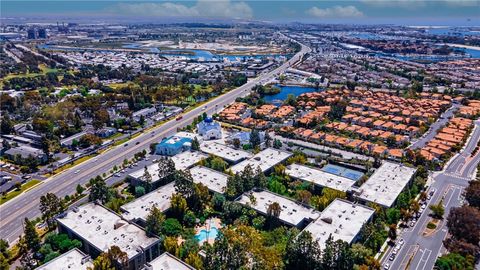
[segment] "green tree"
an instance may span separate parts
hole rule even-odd
[[[430,205],[429,207],[432,212],[432,216],[439,219],[442,219],[445,211],[444,207],[442,203],[442,202],[437,203],[439,204],[434,205]]]
[[[266,188],[268,184],[268,179],[263,172],[260,167],[261,166],[257,166],[256,170],[254,174],[253,180],[254,182],[254,186],[262,189]]]
[[[152,181],[153,179],[149,171],[148,170],[147,166],[145,166],[143,175],[143,179],[145,184],[145,189],[147,193],[151,191],[152,187]]]
[[[474,268],[474,258],[473,256],[469,256],[465,257],[457,253],[451,253],[440,256],[435,263],[436,268],[440,270],[473,270]]]
[[[204,185],[200,183],[194,185],[194,193],[192,197],[192,201],[191,205],[193,205],[193,209],[199,212],[203,212],[208,206],[211,200],[211,196],[208,189],[205,185]]]
[[[10,268],[10,266],[7,258],[2,254],[0,254],[0,270],[9,270]]]
[[[114,270],[118,267],[115,266],[118,265],[120,269],[124,269],[128,264],[128,254],[122,251],[119,247],[114,245],[109,248],[107,252],[102,252],[93,262],[93,267],[88,267],[87,270]]]
[[[54,219],[56,215],[64,211],[65,207],[62,200],[58,198],[55,194],[51,193],[47,193],[46,195],[40,197],[40,205],[39,207],[42,214],[42,218],[47,224],[49,228],[49,229],[53,229],[55,226],[55,221]]]
[[[105,182],[102,177],[98,176],[92,180],[90,184],[90,190],[89,199],[90,201],[94,201],[99,200],[102,204],[106,204],[111,198],[111,195],[107,186]]]
[[[247,191],[251,190],[254,186],[255,185],[255,181],[254,177],[255,175],[253,171],[253,169],[250,164],[247,164],[242,171],[240,176],[241,178],[241,182],[243,183],[243,187],[242,189],[243,191]]]
[[[260,142],[261,143],[259,131],[253,128],[250,134],[249,142],[253,149],[254,147],[254,149],[259,146],[260,146]]]
[[[191,148],[192,150],[199,151],[200,149],[200,144],[197,138],[198,137],[194,137],[193,141],[192,139]]]
[[[9,259],[11,255],[10,251],[9,250],[9,244],[6,240],[2,239],[0,239],[0,254],[1,254],[7,259]]]
[[[314,240],[310,232],[306,231],[302,231],[298,236],[287,243],[285,254],[285,262],[287,270],[294,269],[317,269],[320,267],[321,259],[321,249],[317,241]]]
[[[180,194],[178,193],[176,193],[172,195],[171,200],[171,205],[170,209],[174,217],[176,217],[180,219],[183,219],[183,217],[188,208],[186,199]]]
[[[36,260],[34,258],[34,253],[30,248],[25,237],[21,236],[19,240],[17,245],[19,250],[20,258],[20,262],[23,268],[23,269],[30,270],[35,268],[37,264]]]
[[[78,184],[76,188],[77,195],[78,193],[79,195],[82,194],[85,189],[79,184]]]
[[[194,268],[198,270],[202,270],[203,268],[203,262],[201,258],[198,254],[194,253],[189,253],[185,260],[186,263]]]
[[[280,149],[282,146],[282,142],[280,140],[276,139],[275,139],[273,143],[273,148],[278,149]]]
[[[144,195],[145,195],[145,188],[142,186],[136,186],[135,189],[135,195],[136,197],[140,197]]]
[[[157,163],[158,167],[158,173],[159,179],[161,179],[165,181],[165,182],[169,182],[174,179],[174,178],[176,174],[175,165],[171,158],[165,157],[163,157],[158,159]]]
[[[150,212],[146,218],[145,231],[146,229],[147,234],[160,236],[162,229],[162,225],[165,220],[165,216],[157,207],[153,206]]]
[[[333,269],[346,270],[353,269],[354,262],[353,261],[353,255],[347,242],[341,240],[333,241],[333,237],[331,235],[327,240],[325,245],[325,249],[323,250],[322,263],[324,269]]]
[[[177,236],[183,231],[182,226],[178,220],[174,218],[167,218],[163,223],[162,228],[162,232],[164,235],[171,236]]]
[[[226,200],[225,196],[221,194],[217,193],[215,193],[212,199],[212,204],[213,208],[217,211],[221,211],[221,210],[223,207],[223,205]]]
[[[212,246],[206,246],[205,269],[242,269],[248,264],[253,269],[283,269],[283,263],[281,259],[281,254],[279,250],[269,248],[263,245],[262,236],[257,230],[252,227],[244,225],[239,225],[234,227],[230,226],[223,228]]]
[[[353,243],[350,249],[351,250],[353,259],[355,264],[358,265],[362,265],[367,263],[367,258],[373,256],[373,254],[372,250],[366,247],[359,243]]]
[[[395,241],[397,237],[397,228],[396,224],[391,224],[389,227],[388,237],[393,241]]]
[[[4,113],[1,119],[0,124],[0,130],[2,135],[6,135],[11,134],[14,130],[14,125],[8,113]]]
[[[474,180],[469,182],[469,186],[466,188],[465,192],[465,198],[469,205],[478,209],[480,209],[480,181],[476,180]]]
[[[228,165],[224,160],[218,157],[213,157],[210,162],[210,164],[211,168],[218,171],[223,172],[225,171]]]
[[[180,247],[179,246],[177,237],[166,237],[163,244],[164,246],[164,250],[169,253],[175,256],[179,256]]]
[[[195,187],[191,173],[187,170],[177,170],[175,173],[175,188],[176,192],[181,194],[187,199],[194,195],[195,189]]]
[[[26,218],[24,220],[24,230],[26,247],[33,253],[37,252],[40,248],[40,239],[38,234],[36,230],[34,222],[29,220],[30,219]]]

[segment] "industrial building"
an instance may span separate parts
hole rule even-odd
[[[126,268],[130,270],[139,269],[147,262],[152,260],[158,256],[160,241],[157,237],[149,237],[143,229],[136,225],[131,223],[115,213],[99,204],[93,203],[88,203],[72,210],[57,218],[58,229],[59,233],[66,233],[70,238],[82,241],[82,249],[93,258],[99,256],[101,252],[105,252],[112,246],[117,246],[123,251],[127,253],[128,259],[128,264]]]
[[[325,248],[326,241],[331,235],[334,240],[342,240],[348,243],[354,242],[357,238],[364,224],[366,224],[371,218],[375,211],[375,210],[359,204],[355,204],[345,200],[339,199],[335,199],[331,204],[327,206],[321,214],[320,217],[306,227],[305,230],[311,233],[313,237],[319,244],[322,249]]]
[[[384,162],[364,184],[359,189],[356,195],[361,200],[378,204],[384,207],[391,207],[394,203],[399,195],[411,181],[416,171],[416,168],[409,167],[402,164],[388,162]]]

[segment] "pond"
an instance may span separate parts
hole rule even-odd
[[[311,92],[316,92],[323,89],[321,88],[317,89],[313,87],[291,86],[285,86],[277,85],[275,86],[281,89],[280,93],[272,95],[267,95],[262,98],[266,101],[264,102],[270,103],[277,106],[280,106],[283,102],[287,98],[289,94],[293,94],[296,97],[304,93]]]

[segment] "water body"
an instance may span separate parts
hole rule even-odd
[[[169,57],[167,56],[183,57],[194,60],[209,61],[221,61],[227,59],[230,61],[236,61],[238,60],[243,61],[247,59],[259,59],[263,58],[270,57],[278,58],[284,56],[291,56],[289,55],[268,54],[260,55],[246,55],[242,54],[234,55],[225,55],[215,54],[209,51],[204,50],[192,49],[187,49],[185,50],[165,50],[159,51],[160,54]]]
[[[209,230],[201,230],[199,233],[195,235],[195,237],[200,243],[204,241],[209,241],[207,240],[211,239],[215,240],[219,233],[218,229],[215,227],[213,227]]]
[[[456,36],[476,36],[480,35],[480,31],[472,31],[469,29],[464,29],[452,27],[447,27],[443,28],[430,28],[425,31],[429,34],[437,35]]]
[[[317,89],[313,87],[291,86],[285,86],[277,85],[275,86],[281,89],[280,93],[274,95],[270,95],[264,96],[264,98],[265,102],[270,103],[279,107],[288,96],[289,94],[293,94],[296,97],[304,93],[312,92],[316,92],[320,90],[324,90],[321,88]]]
[[[268,57],[273,57],[278,60],[281,57],[289,57],[293,55],[289,54],[285,55],[279,54],[249,55],[242,54],[234,55],[222,55],[214,54],[209,51],[203,50],[190,49],[184,50],[160,50],[155,47],[142,47],[142,45],[138,43],[128,43],[121,46],[125,49],[148,49],[149,52],[153,53],[157,53],[164,56],[169,57],[182,57],[188,59],[202,61],[222,61],[226,59],[230,61],[243,61],[247,59],[260,59]],[[118,52],[122,50],[120,49],[89,48],[72,47],[57,45],[46,44],[42,44],[37,46],[38,48],[43,49],[49,50],[74,51],[87,51],[110,52]]]

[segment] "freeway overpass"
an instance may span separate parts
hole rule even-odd
[[[306,53],[310,53],[311,49],[301,43],[301,50],[286,62],[274,70],[264,74],[231,91],[208,102],[201,106],[183,114],[182,120],[171,120],[162,125],[155,128],[147,133],[143,133],[137,137],[123,144],[106,151],[94,158],[84,162],[44,181],[40,185],[0,206],[0,238],[5,239],[11,243],[15,241],[20,236],[23,231],[22,221],[26,217],[30,219],[40,215],[39,206],[39,200],[41,196],[47,193],[53,193],[62,198],[66,195],[70,195],[75,193],[77,184],[84,185],[93,177],[109,171],[115,165],[122,164],[124,159],[130,159],[138,152],[144,149],[148,151],[150,143],[157,143],[163,138],[174,134],[178,128],[186,126],[193,121],[193,119],[204,112],[211,114],[231,103],[237,98],[248,94],[252,87],[258,84],[263,84],[269,81],[279,74],[283,72],[289,67],[301,61]]]

